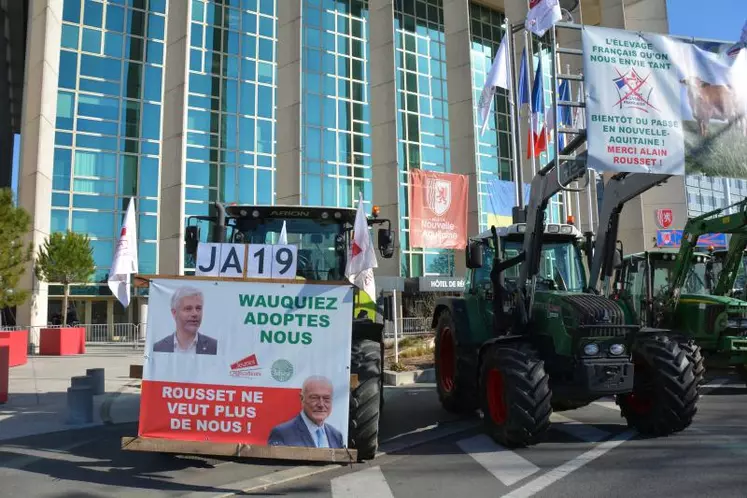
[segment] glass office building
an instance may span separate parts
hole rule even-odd
[[[182,254],[181,243],[188,216],[211,214],[211,202],[251,204],[287,203],[289,198],[305,205],[356,207],[360,192],[368,205],[378,204],[383,191],[397,198],[387,216],[397,220],[399,250],[391,267],[381,260],[379,274],[406,277],[458,274],[460,262],[453,251],[410,247],[409,239],[408,172],[414,168],[471,175],[478,199],[473,227],[487,229],[487,182],[493,177],[513,181],[510,116],[505,91],[496,93],[489,129],[481,136],[475,103],[505,30],[505,17],[499,10],[475,3],[445,10],[441,0],[65,0],[59,7],[59,32],[31,33],[30,38],[56,36],[59,71],[56,81],[40,78],[41,91],[28,93],[27,101],[51,89],[57,94],[52,139],[37,135],[38,148],[49,147],[51,191],[40,195],[33,205],[50,213],[48,231],[71,230],[90,234],[96,263],[95,282],[74,288],[74,300],[81,323],[138,322],[138,306],[122,309],[105,284],[119,231],[129,200],[134,199],[138,213],[139,269],[141,273],[191,273],[195,264]],[[469,115],[472,164],[467,170],[458,157],[452,111]],[[470,35],[452,50],[467,58],[455,68],[470,75],[463,79],[446,58],[457,38],[446,40],[449,26],[464,25]],[[376,148],[396,153],[396,173],[383,177],[375,169]],[[377,135],[373,107],[388,105],[383,96],[391,100],[391,133]],[[61,288],[51,284],[45,320],[59,312]],[[374,65],[373,50],[389,50],[386,65]],[[564,219],[562,203],[553,203],[551,220]],[[455,102],[455,94],[467,95],[463,102]],[[373,101],[378,85],[381,102]]]

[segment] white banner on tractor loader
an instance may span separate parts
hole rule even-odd
[[[690,174],[739,178],[747,178],[747,119],[747,50],[732,58],[703,42],[688,43],[669,36],[585,25],[582,36],[583,42],[589,165],[598,170],[610,172],[636,172],[677,175]]]

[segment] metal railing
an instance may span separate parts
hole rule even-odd
[[[111,326],[108,324],[88,324],[70,323],[67,327],[80,327],[84,328],[86,332],[85,336],[87,345],[113,345],[144,346],[145,340],[145,331],[141,329],[140,324],[128,323],[115,323]],[[28,330],[32,327],[14,326],[1,326],[0,331]],[[62,328],[62,325],[48,325],[42,328]],[[35,327],[36,330],[43,327]]]
[[[398,337],[421,335],[429,335],[434,334],[431,325],[432,317],[405,317],[398,319],[398,326],[397,333]],[[394,325],[393,321],[386,321],[384,331],[385,338],[390,339],[394,339]]]

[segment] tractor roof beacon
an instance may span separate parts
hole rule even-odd
[[[583,234],[570,224],[545,224],[545,212],[551,197],[587,173],[585,153],[570,157],[587,139],[582,131],[547,165],[532,180],[529,202],[524,211],[514,209],[514,225],[482,234],[468,242],[466,287],[463,296],[444,298],[437,303],[432,324],[436,330],[435,355],[437,390],[443,407],[454,412],[482,408],[486,432],[501,444],[514,447],[538,443],[550,425],[551,411],[580,407],[600,397],[615,395],[628,424],[646,435],[666,435],[688,428],[696,412],[697,382],[693,365],[669,330],[640,327],[618,302],[590,290],[585,263],[592,263],[592,234]],[[615,247],[604,240],[607,227],[603,226],[596,245]],[[614,193],[605,190],[605,199]]]
[[[298,246],[298,263],[297,278],[304,278],[312,282],[345,280],[345,270],[356,213],[356,209],[281,205],[267,206],[235,205],[226,206],[216,202],[213,206],[216,214],[212,216],[191,216],[188,220],[185,235],[186,253],[195,259],[200,239],[200,226],[189,221],[207,222],[209,229],[208,241],[216,243],[268,243],[280,234],[284,221],[289,242]],[[349,411],[349,447],[356,448],[359,460],[373,459],[378,448],[379,417],[383,406],[383,360],[384,356],[383,321],[376,305],[376,296],[370,296],[356,287],[352,332],[351,369],[351,399]],[[368,218],[368,225],[387,225],[378,230],[378,249],[383,258],[391,258],[394,252],[394,241],[390,220],[378,217],[379,209],[374,205],[372,217]]]

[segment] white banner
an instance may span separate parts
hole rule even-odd
[[[147,437],[269,445],[338,447],[347,447],[351,337],[353,302],[353,286],[292,283],[263,283],[204,279],[158,278],[150,283],[146,350],[141,401],[140,434]]]
[[[695,174],[747,178],[747,165],[742,154],[734,154],[735,150],[747,152],[747,87],[744,83],[747,72],[747,54],[731,58],[667,36],[591,26],[584,26],[582,36],[584,59],[584,82],[586,93],[589,166],[599,170],[611,172],[639,172],[676,175]]]

